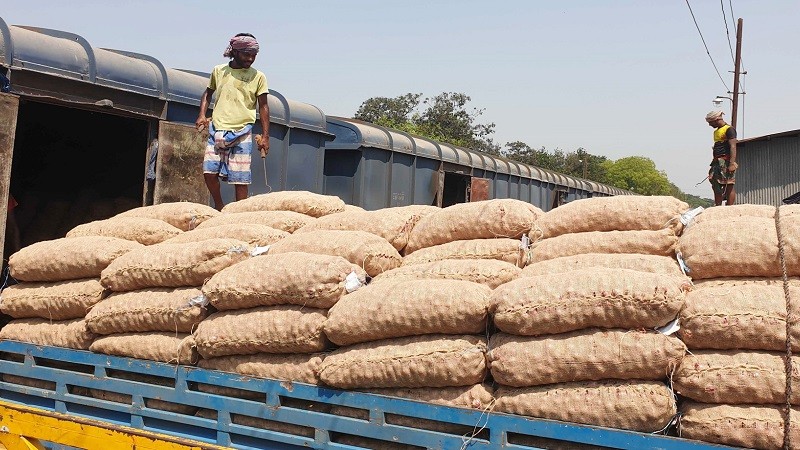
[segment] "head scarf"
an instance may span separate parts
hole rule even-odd
[[[257,41],[254,37],[248,36],[234,36],[230,41],[228,46],[225,51],[223,55],[225,57],[232,57],[232,51],[234,50],[247,52],[252,53],[257,53],[259,50],[259,45]]]
[[[710,111],[706,116],[706,121],[713,121],[719,119],[721,119],[724,113],[721,111]]]

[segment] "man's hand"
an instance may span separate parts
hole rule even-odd
[[[735,172],[738,168],[738,163],[734,162],[730,162],[727,168],[727,171],[732,173]]]
[[[203,116],[199,116],[195,123],[196,128],[198,132],[202,132],[207,128],[210,121],[210,119]]]
[[[256,136],[256,141],[263,158],[269,153],[270,146],[270,142],[269,135],[261,134],[263,135]]]

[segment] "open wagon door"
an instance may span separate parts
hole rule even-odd
[[[0,93],[0,162],[0,205],[0,244],[0,260],[9,256],[3,254],[5,243],[7,212],[11,174],[12,162],[19,104],[19,98],[15,95]]]
[[[156,177],[153,195],[153,204],[170,202],[185,201],[208,204],[210,195],[204,181],[202,169],[207,133],[199,133],[194,126],[163,121],[159,121],[158,152],[156,160]]]

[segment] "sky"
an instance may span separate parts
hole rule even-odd
[[[209,72],[213,66],[227,61],[221,56],[231,35],[248,31],[257,37],[262,47],[254,66],[266,73],[270,88],[293,100],[317,105],[326,115],[351,117],[365,99],[377,96],[392,97],[411,92],[431,96],[444,92],[463,92],[473,99],[468,106],[485,110],[478,122],[496,124],[494,140],[502,144],[518,140],[536,148],[575,150],[579,147],[614,160],[630,156],[647,156],[684,192],[711,198],[711,187],[704,180],[711,157],[712,129],[703,121],[716,95],[731,96],[736,32],[733,17],[744,19],[742,49],[744,95],[740,96],[738,130],[740,139],[800,129],[800,82],[800,2],[796,0],[688,0],[711,56],[707,52],[685,0],[597,0],[529,1],[425,0],[382,1],[350,0],[297,0],[278,2],[241,2],[154,0],[121,1],[107,0],[3,0],[0,15],[6,23],[67,31],[84,37],[94,47],[124,50],[151,55],[168,67]],[[730,102],[725,100],[721,107],[730,121]]]

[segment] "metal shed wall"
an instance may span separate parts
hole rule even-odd
[[[737,145],[737,159],[740,166],[736,173],[736,181],[737,203],[746,203],[772,205],[776,206],[781,204],[783,199],[795,193],[800,192],[800,130],[744,140]]]

